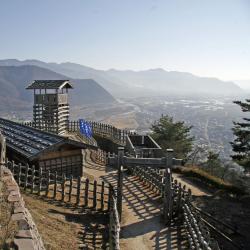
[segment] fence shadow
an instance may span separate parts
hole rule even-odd
[[[102,163],[97,163],[92,160],[91,157],[91,151],[89,150],[84,150],[84,161],[85,163],[84,168],[87,168],[99,171],[105,171],[106,167],[107,166],[100,164]]]
[[[143,183],[138,181],[138,177],[124,175],[123,184],[123,199],[127,204],[128,208],[136,215],[138,219],[146,219],[151,218],[159,214],[159,208],[161,207],[160,198],[150,187]],[[117,177],[117,173],[111,173],[107,176],[100,177],[105,181],[111,183],[116,188]]]
[[[180,225],[174,220],[170,226],[164,225],[163,220],[161,213],[162,205],[161,198],[155,191],[152,187],[141,181],[140,181],[138,177],[124,174],[123,183],[123,200],[130,211],[136,218],[136,222],[122,226],[121,236],[121,240],[126,239],[134,238],[140,236],[150,234],[150,239],[155,243],[152,245],[152,249],[160,250],[173,249],[182,250],[187,249],[186,240],[184,236],[185,235],[185,231],[184,227]],[[115,188],[117,185],[117,173],[110,173],[109,175],[100,177],[105,181],[111,183]],[[126,212],[124,215],[126,222]]]
[[[108,216],[104,217],[102,213],[86,211],[84,209],[79,213],[75,214],[77,213],[66,212],[68,213],[57,211],[58,210],[49,209],[49,212],[59,214],[64,216],[66,221],[76,223],[80,225],[80,230],[78,234],[79,243],[81,249],[106,249],[108,248],[108,244],[107,244],[109,236],[108,233],[108,226],[107,228],[108,220]]]

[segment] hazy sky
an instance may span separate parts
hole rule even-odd
[[[50,62],[61,62],[70,61],[101,69],[115,68],[120,69],[131,69],[138,70],[152,68],[163,68],[167,70],[187,71],[202,76],[215,76],[225,80],[242,79],[250,79],[250,0],[154,0],[36,0],[0,0],[0,58],[38,59]]]

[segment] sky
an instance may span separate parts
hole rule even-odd
[[[40,1],[28,0],[0,0],[0,59],[14,58],[22,60],[27,59],[36,59],[48,62],[64,62],[69,61],[100,69],[122,69],[143,70],[155,68],[162,68],[166,70],[185,71],[201,76],[217,77],[223,80],[250,80],[250,0],[129,0],[44,0]]]

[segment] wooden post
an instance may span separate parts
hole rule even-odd
[[[17,172],[18,170],[17,175],[17,181],[18,187],[20,185],[21,181],[21,174],[22,168],[21,167],[21,163],[18,164]]]
[[[31,193],[33,193],[34,189],[34,187],[35,183],[34,185],[35,179],[35,167],[36,166],[32,165],[32,169],[31,182]]]
[[[47,184],[46,188],[46,192],[45,196],[48,197],[49,193],[50,179],[50,170],[48,170],[47,175],[46,186]]]
[[[15,176],[15,166],[14,161],[11,161],[11,173],[12,171],[14,178]]]
[[[39,168],[39,179],[38,192],[39,197],[41,195],[42,181],[42,168]]]
[[[102,181],[101,192],[101,211],[105,210],[104,209],[104,194],[105,190],[104,185],[104,181]]]
[[[166,168],[165,176],[164,197],[163,212],[164,220],[166,224],[170,224],[171,223],[172,213],[172,205],[171,207],[172,200],[172,196],[171,179],[171,172],[169,168]]]
[[[84,206],[86,206],[87,208],[88,204],[88,200],[89,188],[89,180],[88,177],[85,181],[85,193],[84,202]]]
[[[53,198],[56,199],[57,185],[57,172],[54,172],[54,191]]]
[[[0,179],[2,176],[2,168],[5,164],[6,152],[6,140],[4,136],[3,136],[1,132],[0,133]]]
[[[64,203],[65,191],[65,178],[66,180],[65,175],[63,172],[62,179],[61,187],[62,191],[61,196],[61,201],[63,201]]]
[[[119,216],[119,221],[121,221],[122,215],[122,205],[123,187],[123,163],[124,151],[124,147],[119,147],[118,150],[118,159],[117,163],[118,171],[117,191],[117,208]]]
[[[28,183],[28,176],[29,166],[27,163],[25,166],[25,173],[24,186],[24,190],[26,190]],[[21,177],[21,174],[20,175]]]
[[[174,153],[173,149],[167,149],[166,152],[166,166],[170,168],[172,168],[173,164],[173,153]]]
[[[76,201],[76,205],[79,205],[80,201],[80,190],[81,182],[81,178],[82,177],[78,176],[77,181],[77,192]]]
[[[93,208],[96,209],[97,201],[97,182],[95,179],[94,181],[93,196]]]
[[[180,216],[181,206],[182,192],[182,187],[180,182],[178,186],[177,202],[177,216]]]
[[[108,201],[108,210],[110,213],[111,209],[112,203],[111,205],[112,202],[113,188],[111,184],[109,182],[109,186]]]
[[[73,177],[71,174],[70,178],[69,191],[69,196],[68,201],[71,202],[72,189],[73,181]]]

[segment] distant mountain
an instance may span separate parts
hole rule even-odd
[[[74,78],[90,78],[96,81],[113,95],[119,97],[151,95],[166,95],[170,94],[177,95],[184,95],[186,94],[191,95],[195,94],[216,95],[235,95],[242,94],[243,90],[233,82],[228,82],[222,81],[216,78],[200,77],[193,75],[189,73],[173,71],[166,71],[162,69],[153,69],[142,71],[131,71],[133,70],[121,71],[112,69],[107,71],[102,70],[98,70],[78,64],[68,62],[66,63],[47,63],[36,60],[29,60],[21,61],[13,59],[9,59],[5,60],[0,60],[0,65],[6,66],[10,65],[14,66],[27,65],[34,65],[52,70],[55,72]]]
[[[167,92],[165,93],[182,94],[198,94],[221,95],[219,94],[228,95],[233,95],[243,93],[239,86],[232,82],[225,82],[215,78],[201,77],[196,76],[192,74],[184,72],[170,71],[166,71],[162,69],[150,69],[152,70],[138,71],[125,71],[111,70],[107,71],[107,75],[121,79],[130,85],[135,86],[142,89],[144,88],[153,91],[157,91],[161,93]]]
[[[59,63],[61,64],[53,63],[47,63],[37,60],[26,60],[22,61],[14,59],[8,59],[4,60],[0,60],[0,66],[15,66],[32,65],[48,69],[60,74],[62,74],[68,77],[68,78],[87,79],[92,79],[99,83],[101,86],[111,93],[111,94],[116,93],[121,91],[123,87],[123,83],[119,80],[115,79],[111,76],[106,75],[105,71],[98,70],[88,67],[73,63]]]
[[[74,87],[70,94],[71,103],[74,105],[88,104],[99,103],[108,103],[115,102],[114,97],[110,94],[102,87],[95,81],[91,79],[71,79],[67,76],[62,75],[47,69],[35,66],[29,65],[25,65],[23,66],[0,66],[0,104],[1,110],[9,108],[13,108],[20,109],[29,105],[33,102],[33,93],[25,89],[27,85],[31,82],[36,79],[52,80],[59,79],[69,79],[73,83]]]
[[[250,80],[235,80],[233,81],[243,89],[250,91]]]

